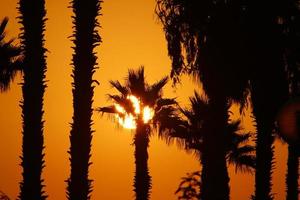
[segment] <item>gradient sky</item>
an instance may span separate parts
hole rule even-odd
[[[170,73],[170,60],[167,55],[166,43],[162,29],[154,13],[155,0],[104,0],[100,22],[102,27],[100,31],[103,42],[97,50],[99,69],[94,77],[101,84],[95,88],[94,107],[103,106],[109,104],[106,94],[115,92],[108,84],[109,80],[123,80],[129,68],[136,68],[141,65],[145,66],[146,79],[151,83]],[[47,75],[47,87],[44,99],[45,121],[45,155],[46,166],[43,172],[43,176],[46,185],[45,190],[51,200],[65,199],[66,180],[70,173],[68,156],[70,124],[72,118],[71,67],[72,44],[68,38],[72,34],[71,13],[69,6],[69,0],[49,0],[45,3],[47,8],[46,41],[48,70]],[[133,132],[119,128],[107,117],[94,113],[94,132],[92,151],[92,165],[90,169],[90,177],[94,180],[93,187],[92,199],[128,200],[133,199],[133,191],[134,162],[132,140]],[[21,97],[21,88],[19,84],[23,81],[19,76],[8,92],[0,94],[0,161],[0,189],[6,193],[13,199],[17,198],[21,177],[20,157],[21,153],[21,111],[19,104]],[[151,198],[153,200],[176,200],[175,192],[182,176],[189,172],[199,170],[200,166],[194,156],[178,149],[176,145],[168,146],[154,136],[151,139],[149,151],[149,166],[153,184]],[[235,174],[234,168],[230,167],[231,185],[231,194],[232,200],[249,199],[254,187],[254,177],[250,174]],[[276,141],[276,163],[274,175],[274,191],[276,200],[284,200],[284,179],[286,167],[286,146]],[[0,19],[7,15],[10,19],[8,30],[8,37],[16,37],[19,33],[19,26],[16,19],[18,15],[16,9],[18,0],[2,0],[0,4]],[[188,105],[188,96],[192,94],[195,87],[189,79],[185,77],[180,85],[175,89],[168,85],[164,94],[169,97],[177,97],[182,105]],[[253,131],[249,114],[244,117],[244,124],[247,129]],[[232,109],[237,113],[237,108]]]

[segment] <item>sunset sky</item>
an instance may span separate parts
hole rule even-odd
[[[146,79],[151,83],[170,73],[171,63],[167,53],[167,47],[162,28],[154,12],[156,0],[103,0],[100,21],[101,27],[99,31],[103,41],[97,51],[99,67],[94,77],[101,84],[95,87],[94,108],[101,106],[110,105],[106,94],[117,92],[109,86],[108,80],[118,80],[122,82],[129,68],[136,68],[144,64]],[[69,37],[72,33],[71,17],[72,13],[69,4],[69,0],[46,0],[47,16],[45,46],[48,50],[47,55],[47,62],[48,68],[46,77],[48,86],[44,97],[45,141],[45,156],[46,166],[43,172],[43,177],[46,185],[45,190],[50,200],[66,199],[65,189],[66,185],[65,181],[69,176],[70,171],[68,150],[70,146],[69,140],[70,124],[72,120],[71,68],[72,44]],[[93,187],[92,199],[123,200],[133,200],[134,148],[132,144],[133,132],[119,127],[110,119],[95,112],[93,116],[94,123],[93,127],[95,131],[92,146],[92,164],[90,170],[90,177],[94,180]],[[19,105],[22,98],[20,83],[23,82],[20,75],[15,81],[9,91],[0,95],[0,190],[6,193],[11,199],[15,199],[19,192],[19,183],[21,179],[20,154],[21,156],[21,109]],[[174,200],[178,198],[173,194],[180,182],[180,178],[187,174],[200,169],[199,161],[193,155],[181,150],[175,145],[168,146],[154,135],[150,140],[149,157],[149,165],[152,181],[151,200]],[[276,145],[276,167],[274,172],[273,189],[276,200],[282,200],[285,196],[285,181],[287,149],[285,145],[277,140]],[[231,196],[233,200],[248,199],[253,192],[254,186],[254,174],[235,174],[234,168],[230,166],[230,176]],[[20,26],[17,22],[17,0],[1,0],[0,5],[0,20],[7,15],[10,19],[7,30],[9,38],[18,36]],[[165,97],[177,97],[181,105],[188,105],[188,97],[194,92],[195,86],[189,78],[183,77],[182,84],[173,89],[170,83],[166,88],[164,93]],[[243,123],[248,130],[253,131],[249,110],[244,117]],[[235,115],[238,109],[233,108]]]

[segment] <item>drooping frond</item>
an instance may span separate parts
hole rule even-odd
[[[95,110],[102,113],[107,113],[116,114],[117,112],[116,108],[114,107],[116,106],[110,106],[106,107],[100,107]]]

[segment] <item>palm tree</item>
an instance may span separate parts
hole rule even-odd
[[[287,84],[283,54],[283,46],[281,20],[280,16],[287,1],[279,1],[274,4],[268,1],[192,1],[158,0],[157,13],[163,24],[168,42],[169,55],[172,59],[172,70],[171,74],[177,82],[181,73],[195,74],[202,82],[204,90],[211,101],[219,101],[220,110],[227,106],[228,100],[235,100],[243,105],[246,101],[245,94],[250,90],[257,131],[256,147],[257,151],[255,199],[260,200],[267,200],[272,199],[271,188],[271,181],[273,157],[273,134],[275,117],[278,110],[287,99]],[[223,116],[227,115],[223,111]]]
[[[242,108],[246,105],[248,92],[249,81],[249,67],[246,61],[248,56],[243,39],[245,34],[244,30],[240,25],[244,18],[237,18],[244,11],[240,9],[242,2],[232,1],[210,1],[158,0],[156,12],[163,25],[168,45],[168,51],[172,61],[172,68],[171,75],[175,83],[180,81],[180,74],[185,73],[192,75],[201,83],[210,103],[212,114],[211,118],[214,119],[214,124],[207,139],[208,145],[208,163],[210,171],[207,175],[207,179],[212,182],[206,189],[202,189],[204,194],[203,200],[229,200],[229,179],[226,164],[226,129],[228,121],[228,109],[233,101],[240,103]]]
[[[92,188],[91,181],[88,176],[88,169],[91,164],[89,160],[90,156],[92,135],[93,131],[91,127],[93,123],[91,117],[92,117],[93,89],[92,83],[97,81],[93,80],[93,75],[96,69],[97,62],[97,58],[93,49],[98,46],[101,41],[101,39],[96,29],[99,25],[97,18],[100,13],[100,0],[91,0],[87,1],[83,0],[71,0],[74,15],[73,17],[74,21],[73,22],[75,30],[73,35],[74,39],[74,53],[72,63],[74,65],[72,77],[73,77],[73,107],[74,111],[73,116],[73,122],[71,126],[70,139],[71,146],[69,151],[70,157],[71,173],[68,180],[67,193],[68,199],[73,200],[85,200],[90,199]]]
[[[24,82],[22,85],[23,99],[21,106],[22,110],[23,126],[22,160],[21,165],[23,169],[23,179],[20,185],[20,190],[19,198],[23,200],[34,199],[46,199],[43,189],[44,185],[41,175],[44,167],[44,155],[43,151],[44,147],[43,128],[44,123],[43,116],[43,97],[46,86],[44,78],[45,78],[46,66],[46,58],[45,54],[46,50],[44,46],[45,17],[46,13],[44,0],[19,0],[19,8],[20,15],[19,20],[22,26],[21,42],[24,53],[24,66],[23,70],[24,74],[23,78]]]
[[[209,176],[212,172],[212,167],[210,163],[211,148],[209,148],[212,140],[217,140],[214,135],[211,135],[211,131],[215,125],[213,115],[213,109],[209,102],[195,92],[194,96],[190,98],[191,107],[187,109],[180,108],[180,114],[184,116],[180,118],[175,110],[168,108],[160,112],[154,120],[160,121],[160,132],[167,135],[167,137],[175,137],[188,150],[194,150],[200,161],[202,166],[200,191],[199,195],[199,199],[206,199],[212,194],[207,194],[209,185],[214,183]],[[245,172],[249,171],[255,167],[254,147],[245,143],[250,140],[251,133],[241,134],[240,121],[232,121],[227,124],[225,132],[226,158],[228,164],[234,164],[237,170]]]
[[[121,93],[118,95],[109,95],[109,98],[116,104],[108,107],[102,107],[98,109],[99,112],[117,114],[119,120],[124,121],[127,117],[131,117],[131,128],[135,129],[135,133],[133,141],[135,148],[134,157],[135,155],[135,167],[134,190],[136,194],[136,200],[146,200],[150,198],[151,179],[148,168],[148,151],[149,141],[154,125],[155,120],[151,120],[163,107],[167,107],[176,103],[175,99],[166,99],[162,97],[162,88],[166,85],[168,78],[165,77],[150,86],[145,80],[144,71],[144,67],[141,67],[137,70],[129,70],[126,78],[126,82],[123,86],[119,81],[111,81],[110,84]],[[149,117],[146,120],[147,113]]]
[[[288,68],[288,74],[290,89],[290,98],[299,98],[300,94],[300,74],[299,63],[300,53],[299,49],[300,45],[300,39],[299,35],[300,31],[299,27],[300,23],[300,12],[296,1],[290,0],[292,1],[287,1],[284,14],[282,17],[283,27],[284,25],[283,32],[285,33],[286,43],[286,50],[285,55]],[[299,175],[299,151],[300,141],[288,141],[289,144],[288,149],[288,160],[287,164],[286,185],[286,200],[297,200],[299,193],[298,183]],[[300,136],[300,127],[297,126],[295,134],[298,134],[298,140]],[[298,121],[297,124],[299,126],[300,122]],[[298,119],[300,119],[298,114]]]
[[[21,53],[22,53],[20,47],[12,44],[14,40],[9,40],[8,42],[4,41],[5,37],[6,37],[5,30],[6,27],[8,22],[8,18],[4,18],[0,23],[0,92],[3,92],[8,90],[10,84],[13,80],[18,71],[22,71],[21,64],[22,60]]]

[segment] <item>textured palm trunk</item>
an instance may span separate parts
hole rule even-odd
[[[274,52],[269,51],[270,55],[266,55],[265,62],[262,57],[261,73],[252,80],[252,89],[251,94],[253,109],[256,125],[256,163],[255,186],[255,200],[272,200],[273,196],[271,192],[272,186],[272,178],[274,151],[274,144],[273,146],[274,138],[274,125],[277,113],[282,105],[284,104],[288,97],[288,89],[283,65],[282,63],[280,51],[275,49]],[[266,79],[266,78],[271,70],[272,76]],[[271,63],[265,63],[269,61]]]
[[[256,163],[255,186],[255,200],[270,200],[274,198],[271,193],[272,183],[272,174],[273,166],[274,148],[273,144],[274,138],[270,124],[272,122],[261,119],[256,115],[257,130],[256,145]]]
[[[269,50],[269,54],[265,56],[264,61],[261,57],[262,66],[261,73],[252,80],[252,90],[251,95],[253,107],[253,113],[255,118],[257,135],[256,133],[256,163],[255,186],[255,200],[272,200],[273,196],[271,192],[272,184],[272,178],[274,150],[273,141],[274,143],[274,125],[277,113],[288,97],[288,89],[283,65],[282,63],[280,50],[275,50],[273,51]],[[271,70],[272,76],[268,75]]]
[[[286,200],[298,200],[299,189],[298,188],[299,169],[299,155],[297,152],[298,149],[299,151],[299,146],[297,149],[297,147],[293,145],[289,145],[288,150],[288,162],[287,164],[288,168],[286,177],[286,181],[287,191],[286,189],[287,195]]]
[[[228,121],[228,109],[227,103],[225,99],[216,99],[217,101],[211,101],[212,111],[212,118],[210,121],[210,132],[206,134],[203,140],[203,148],[201,160],[202,167],[201,182],[201,200],[229,200],[230,198],[229,177],[227,169],[226,158],[225,143],[226,125]]]
[[[145,125],[141,122],[139,122],[137,126],[136,132],[134,138],[134,142],[135,150],[134,154],[135,158],[135,170],[134,187],[134,191],[136,195],[136,200],[146,200],[150,199],[151,179],[150,174],[149,176],[148,161],[148,151],[147,151],[149,144],[149,137],[150,127],[147,125]]]
[[[74,14],[74,25],[75,29],[74,36],[74,48],[73,63],[74,67],[73,72],[73,106],[74,110],[72,127],[70,135],[70,141],[71,145],[70,150],[71,174],[68,183],[67,191],[68,199],[73,200],[85,200],[90,199],[90,194],[92,190],[91,183],[92,182],[89,178],[89,174],[91,143],[93,130],[91,129],[92,121],[92,114],[93,90],[94,86],[92,86],[93,81],[92,77],[95,71],[96,59],[94,49],[100,41],[100,38],[96,31],[96,27],[98,26],[97,17],[99,15],[100,5],[100,0],[72,0],[72,6]]]
[[[44,147],[43,128],[43,97],[46,85],[44,79],[45,77],[46,67],[44,42],[45,10],[45,4],[44,0],[20,0],[19,4],[20,22],[23,26],[22,31],[21,40],[25,55],[24,62],[24,83],[22,84],[23,100],[21,104],[23,123],[23,129],[22,160],[21,165],[23,169],[22,175],[23,179],[20,185],[20,191],[19,198],[23,200],[37,200],[46,199],[43,190],[43,181],[41,176],[44,165],[44,156],[43,151]]]

